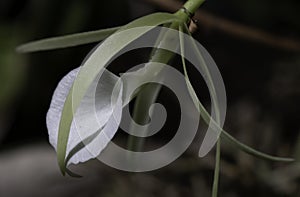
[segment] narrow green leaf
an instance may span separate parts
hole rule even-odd
[[[63,110],[59,128],[57,151],[57,156],[59,165],[61,170],[64,175],[66,171],[66,150],[70,128],[72,122],[73,116],[77,109],[81,101],[92,82],[110,60],[115,55],[121,50],[133,41],[135,40],[152,29],[156,26],[172,22],[179,19],[175,15],[166,13],[156,13],[138,19],[124,26],[116,33],[107,38],[91,55],[86,61],[83,65],[81,69],[65,102],[64,108]],[[146,27],[144,28],[140,28],[133,31],[125,37],[118,33],[118,32],[127,30],[136,27]]]
[[[90,43],[102,41],[103,40],[118,30],[121,27],[113,27],[115,28],[111,28],[99,30],[80,33],[73,34],[69,35],[54,37],[35,41],[27,43],[22,45],[17,48],[17,52],[22,53],[26,53],[40,51],[57,49],[71,47]]]
[[[184,53],[185,55],[184,47],[184,43],[183,32],[184,34],[183,26],[179,26],[179,38],[180,42],[181,58],[185,76],[185,78],[189,85],[188,84],[188,89],[194,103],[197,106],[200,102],[192,86],[188,77],[185,60]],[[212,197],[217,197],[218,193],[219,177],[220,167],[221,147],[221,140],[220,137],[217,141],[216,151],[215,160],[214,176],[212,190]],[[214,85],[212,81],[211,76],[207,68],[207,66],[203,58],[201,58],[201,63],[203,63],[199,66],[203,66],[206,76],[208,76],[208,82],[209,90],[211,91],[215,91]],[[216,94],[214,93],[210,95],[212,95],[215,109],[216,111],[216,119],[219,126],[220,123],[220,115],[218,107],[217,102]],[[201,116],[201,108],[199,105],[197,108]],[[201,56],[200,52],[199,54],[198,52],[198,56]],[[207,124],[209,125],[209,121]]]
[[[187,87],[190,93],[190,94],[194,101],[196,107],[199,111],[206,124],[210,125],[209,124],[211,121],[214,126],[214,127],[220,129],[221,131],[221,137],[226,140],[231,144],[235,146],[241,150],[249,154],[262,159],[274,161],[288,162],[292,162],[295,160],[292,158],[287,158],[274,156],[260,152],[240,142],[224,130],[221,128],[219,126],[206,110],[205,108],[199,100],[191,83],[190,82],[186,69],[186,66],[184,57],[182,57],[182,62],[186,79]],[[198,50],[197,46],[194,50]],[[183,31],[182,28],[181,31]],[[182,43],[181,46],[183,46]]]

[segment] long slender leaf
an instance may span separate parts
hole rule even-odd
[[[288,162],[292,162],[295,160],[292,158],[278,157],[263,153],[252,148],[242,143],[236,139],[227,132],[221,128],[220,127],[210,115],[202,104],[199,100],[191,83],[190,82],[187,72],[186,67],[185,60],[183,56],[182,58],[182,62],[186,79],[187,87],[190,93],[190,94],[194,101],[196,107],[199,111],[206,124],[210,125],[209,124],[211,121],[214,126],[214,127],[219,129],[220,131],[221,129],[221,137],[226,140],[231,144],[235,146],[241,150],[249,154],[262,159],[274,161]],[[199,49],[194,49],[197,50]]]
[[[111,28],[99,30],[80,33],[73,34],[69,35],[54,37],[35,41],[27,43],[22,45],[17,48],[17,52],[22,53],[26,53],[40,51],[57,49],[71,47],[90,43],[102,41],[103,40],[118,30],[121,27],[113,27],[115,28]]]
[[[221,142],[220,137],[217,142],[215,160],[214,176],[212,190],[212,197],[217,197],[218,193],[219,177],[220,167],[221,147]],[[184,55],[185,53],[184,49],[183,26],[179,26],[179,38],[180,42],[181,58],[183,66],[186,81],[190,82],[188,77],[187,72]],[[207,68],[204,68],[205,72],[205,73],[209,78],[208,82],[208,86],[211,86],[210,91],[215,91],[214,85],[211,78],[210,74]],[[215,101],[214,106],[216,110],[216,117],[218,125],[220,124],[220,115],[216,101],[216,94],[210,94],[214,96],[213,100]],[[191,95],[194,103],[200,102],[195,92],[190,90],[192,88],[188,88]],[[207,67],[203,59],[201,59],[202,65],[203,67]],[[199,108],[197,108],[199,111],[200,112]],[[197,54],[200,55],[200,54],[201,53]]]
[[[178,19],[175,15],[171,14],[163,13],[156,13],[138,19],[121,28],[118,32],[127,30],[132,28],[139,27],[143,27],[130,32],[126,37],[118,33],[116,33],[106,39],[91,55],[86,61],[81,69],[65,102],[64,108],[62,113],[62,117],[60,122],[58,139],[57,152],[58,163],[63,174],[65,174],[66,170],[66,150],[70,128],[72,122],[73,116],[81,101],[85,93],[94,79],[104,67],[111,59],[116,54],[130,43],[138,38],[152,29],[156,26],[163,24],[170,23]]]

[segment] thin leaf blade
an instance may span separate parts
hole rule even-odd
[[[117,31],[120,27],[113,27],[115,28],[111,28],[99,30],[80,33],[73,34],[69,35],[55,37],[43,39],[27,43],[16,48],[17,52],[22,53],[27,53],[41,51],[58,49],[77,46],[80,45],[101,41]]]
[[[274,161],[287,162],[291,162],[296,161],[292,158],[280,157],[274,156],[258,151],[239,141],[219,126],[216,121],[212,118],[198,98],[196,93],[189,79],[188,73],[187,73],[185,60],[183,56],[181,57],[184,72],[186,80],[186,83],[188,90],[190,94],[193,99],[195,106],[199,111],[206,124],[208,125],[212,123],[214,127],[219,129],[221,132],[221,137],[226,140],[231,144],[235,146],[246,153],[259,158],[266,160]],[[182,34],[180,34],[180,45],[184,47],[183,42]],[[181,27],[179,32],[184,33],[183,29]],[[184,54],[184,48],[181,48],[181,53]]]

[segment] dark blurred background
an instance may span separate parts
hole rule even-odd
[[[72,69],[78,67],[86,55],[96,44],[91,44],[71,48],[23,55],[15,53],[15,47],[22,43],[37,39],[72,33],[123,25],[138,17],[158,11],[171,11],[178,2],[160,0],[112,0],[108,1],[86,0],[0,0],[0,181],[0,196],[105,196],[109,197],[118,196],[210,196],[214,164],[214,155],[213,150],[206,158],[197,158],[198,142],[194,143],[184,156],[168,166],[154,172],[140,173],[127,173],[110,168],[99,162],[92,161],[78,167],[84,176],[81,180],[61,176],[56,162],[56,155],[49,143],[45,119],[54,89],[61,78]],[[260,150],[274,155],[300,157],[300,107],[298,103],[300,99],[300,1],[296,0],[277,1],[271,0],[229,0],[225,1],[209,0],[202,7],[196,17],[199,17],[199,30],[193,35],[210,53],[219,67],[225,83],[228,101],[228,108],[225,129],[239,140]],[[266,162],[243,153],[223,142],[219,196],[296,196],[300,196],[300,163]],[[193,83],[201,92],[202,85],[198,76],[192,76]],[[162,103],[168,101],[166,90],[160,96]],[[200,96],[206,104],[210,100],[205,96]],[[124,64],[132,61],[128,58],[123,60]]]

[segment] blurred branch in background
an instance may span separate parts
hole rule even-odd
[[[202,10],[198,10],[195,14],[194,18],[199,21],[199,25],[204,27],[208,29],[215,29],[234,36],[244,39],[255,41],[269,46],[291,51],[296,51],[294,52],[300,51],[300,41],[288,38],[275,35],[264,31],[228,20],[214,15],[206,11]],[[157,6],[170,12],[174,12],[182,7],[182,2],[175,0],[142,0],[144,1]]]

